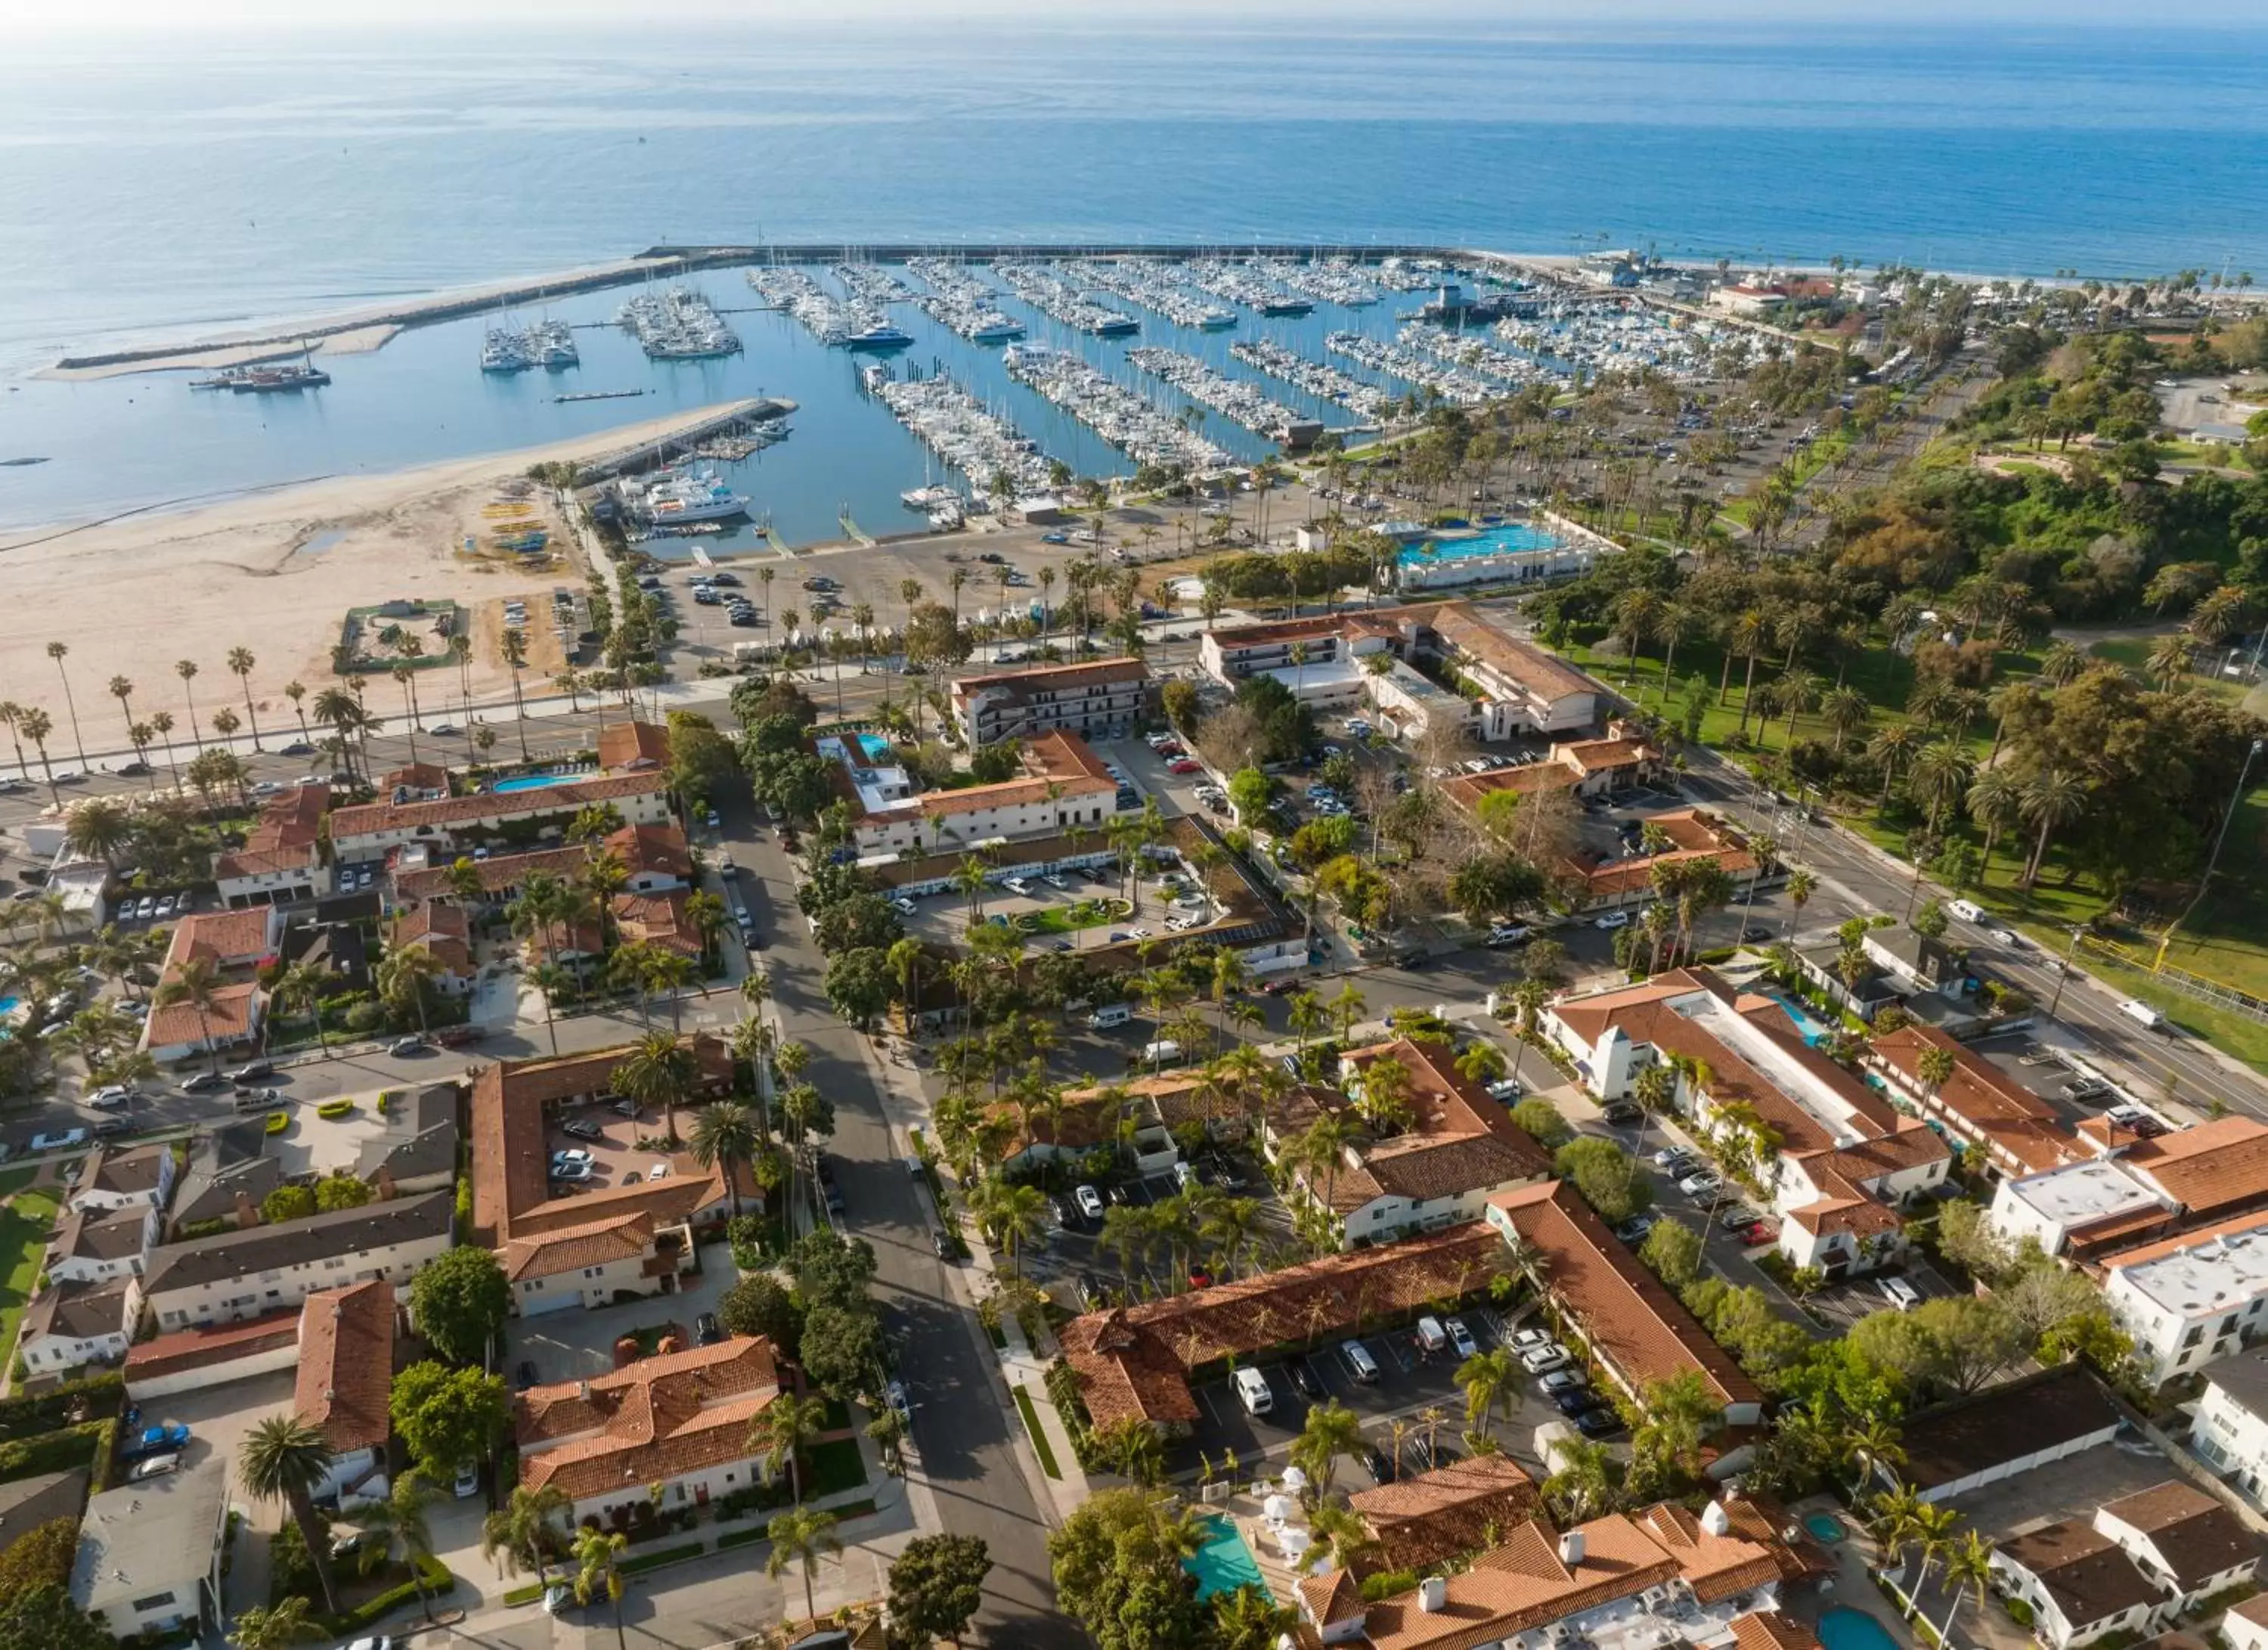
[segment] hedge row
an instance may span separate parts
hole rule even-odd
[[[87,1414],[99,1417],[118,1412],[125,1390],[122,1374],[113,1371],[71,1381],[39,1395],[0,1399],[0,1440],[11,1440],[47,1433],[71,1424],[71,1415],[84,1404]]]
[[[423,1585],[423,1596],[416,1581],[407,1581],[335,1617],[320,1617],[329,1632],[340,1635],[355,1634],[403,1607],[419,1602],[422,1596],[443,1597],[453,1590],[457,1580],[436,1559],[423,1558],[417,1561]]]

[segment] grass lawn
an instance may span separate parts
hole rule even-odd
[[[1032,1439],[1036,1455],[1047,1476],[1051,1478],[1061,1478],[1061,1471],[1035,1411],[1035,1402],[1024,1386],[1018,1384],[1012,1388],[1015,1400]]]
[[[59,1204],[56,1194],[46,1189],[20,1190],[0,1212],[0,1356],[13,1357],[18,1322],[33,1290]]]
[[[2088,651],[2095,656],[2117,663],[2139,678],[2144,675],[2154,639],[2143,637],[2095,642]],[[2245,682],[2229,681],[2214,674],[2193,673],[2189,681],[2191,688],[2236,703],[2247,698],[2252,690]]]
[[[1068,906],[1050,907],[1018,915],[1016,924],[1028,933],[1064,933],[1127,919],[1125,913],[1110,909],[1113,904],[1123,905],[1124,901],[1113,902],[1092,899],[1079,901]]]
[[[12,1169],[0,1171],[0,1199],[4,1199],[29,1186],[37,1176],[38,1169],[37,1165],[24,1165]]]
[[[834,1494],[865,1484],[867,1478],[856,1439],[842,1439],[817,1444],[807,1453],[805,1462],[803,1492],[806,1500]]]

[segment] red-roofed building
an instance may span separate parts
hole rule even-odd
[[[345,1495],[385,1465],[391,1433],[389,1399],[394,1358],[397,1307],[393,1285],[376,1278],[363,1283],[310,1294],[302,1306],[298,1335],[299,1354],[294,1405],[296,1418],[320,1433],[333,1453],[316,1495]]]
[[[232,908],[259,904],[285,904],[315,899],[330,892],[331,878],[320,851],[321,822],[330,802],[328,784],[299,784],[265,803],[242,847],[221,851],[213,862],[216,885],[224,905]]]
[[[1660,832],[1668,843],[1659,852],[1616,858],[1587,849],[1562,861],[1563,884],[1570,890],[1572,909],[1583,911],[1644,906],[1655,899],[1654,871],[1656,866],[1712,859],[1729,875],[1736,895],[1754,881],[1761,869],[1744,836],[1719,816],[1702,809],[1691,808],[1651,815],[1645,823]]]
[[[394,949],[420,948],[430,954],[443,969],[433,983],[442,991],[460,995],[471,989],[478,974],[471,947],[469,916],[460,905],[437,901],[430,901],[402,911],[394,920],[390,944]]]
[[[666,727],[645,721],[633,720],[609,724],[600,731],[596,747],[599,766],[608,774],[666,768],[671,752]]]
[[[1983,1057],[1935,1028],[1912,1021],[1874,1038],[1864,1063],[1926,1116],[1936,1118],[1965,1144],[1977,1149],[1996,1172],[2006,1175],[2038,1173],[2095,1154],[2063,1125],[2052,1107]],[[1920,1057],[1933,1048],[1952,1055],[1954,1073],[1940,1085],[1929,1084],[1919,1073]]]
[[[704,1506],[714,1498],[768,1482],[761,1448],[750,1441],[754,1424],[783,1389],[772,1344],[763,1337],[733,1337],[720,1343],[644,1358],[616,1371],[578,1381],[531,1389],[515,1401],[520,1484],[533,1492],[555,1487],[571,1500],[570,1519],[619,1526],[659,1485],[659,1512]]]
[[[1012,738],[1030,739],[1057,733],[1091,737],[1116,737],[1130,730],[1146,713],[1150,676],[1146,665],[1139,658],[1123,657],[1010,672],[964,676],[954,681],[951,689],[953,713],[972,750]]]
[[[688,914],[688,894],[680,889],[651,895],[618,894],[610,903],[621,934],[625,942],[647,944],[688,959],[698,960],[704,951],[702,937]]]
[[[930,852],[957,851],[992,839],[1057,836],[1074,828],[1096,832],[1115,811],[1117,785],[1082,739],[1060,732],[1038,735],[1023,748],[1024,777],[995,783],[923,793],[880,808],[859,810],[852,822],[853,839],[861,857],[887,855],[911,849]]]

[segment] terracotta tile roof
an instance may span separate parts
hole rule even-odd
[[[1697,1514],[1683,1506],[1664,1501],[1634,1515],[1635,1521],[1678,1561],[1680,1570],[1697,1599],[1710,1604],[1779,1580],[1779,1567],[1769,1550],[1730,1530],[1713,1534]]]
[[[588,1381],[533,1389],[516,1403],[521,1484],[533,1490],[554,1484],[577,1502],[628,1489],[642,1497],[644,1485],[731,1462],[752,1460],[761,1453],[748,1440],[752,1423],[782,1390],[772,1343],[762,1337],[734,1337],[715,1344],[646,1359]]]
[[[224,851],[216,858],[216,877],[220,879],[240,878],[269,873],[306,868],[317,861],[321,820],[329,805],[329,786],[319,784],[297,786],[271,800],[262,808],[242,848]]]
[[[1609,1231],[1572,1186],[1554,1180],[1491,1198],[1491,1209],[1544,1255],[1542,1275],[1550,1294],[1564,1303],[1594,1347],[1638,1389],[1690,1371],[1698,1374],[1715,1398],[1722,1404],[1761,1403],[1762,1391],[1672,1294]]]
[[[1813,1629],[1784,1612],[1753,1612],[1736,1618],[1730,1625],[1734,1637],[1735,1650],[1821,1650],[1821,1642]]]
[[[2258,1626],[2268,1628],[2268,1593],[2258,1593],[2230,1607],[2228,1613]]]
[[[217,987],[202,1017],[194,1005],[183,1002],[154,1008],[146,1023],[145,1047],[157,1048],[202,1044],[209,1032],[216,1044],[239,1041],[249,1035],[260,990],[254,983],[247,982]]]
[[[1800,1524],[1778,1503],[1764,1497],[1728,1492],[1719,1496],[1719,1504],[1727,1514],[1730,1534],[1765,1548],[1774,1559],[1785,1583],[1834,1573],[1835,1559],[1806,1533]]]
[[[2207,1217],[2268,1198],[2268,1125],[2249,1116],[2233,1115],[2136,1144],[2124,1153],[2125,1162],[2157,1183],[2191,1215]]]
[[[450,974],[461,978],[469,977],[476,969],[469,943],[470,925],[468,916],[460,906],[441,902],[431,901],[403,911],[396,917],[391,944],[397,948],[419,946],[434,956]]]
[[[1086,662],[1046,667],[1028,670],[957,677],[952,685],[954,698],[964,700],[978,691],[1002,690],[1026,700],[1034,693],[1078,691],[1128,681],[1147,681],[1149,672],[1145,662],[1138,659],[1123,656]]]
[[[614,897],[611,907],[626,939],[650,944],[689,958],[698,958],[703,951],[702,938],[687,914],[688,892],[675,889],[652,895],[619,894]]]
[[[1343,1215],[1383,1194],[1418,1202],[1449,1197],[1539,1177],[1550,1171],[1550,1158],[1481,1086],[1457,1071],[1442,1046],[1404,1038],[1347,1052],[1342,1061],[1359,1073],[1378,1059],[1391,1058],[1410,1074],[1406,1088],[1413,1119],[1403,1134],[1358,1146],[1360,1170],[1341,1173],[1333,1189],[1333,1204]]]
[[[637,796],[659,794],[666,788],[664,777],[654,771],[597,777],[503,795],[490,792],[401,804],[375,803],[340,809],[332,817],[333,840],[340,843],[385,833],[425,829],[441,830],[493,820],[575,813],[584,807]]]
[[[306,1298],[300,1316],[295,1410],[299,1419],[321,1431],[335,1455],[362,1448],[381,1448],[390,1438],[389,1399],[397,1316],[392,1284],[375,1278],[342,1289],[318,1292]]]
[[[440,764],[420,762],[408,764],[387,772],[382,776],[375,788],[383,794],[399,789],[435,792],[446,796],[450,791],[450,776],[447,769]]]
[[[1439,788],[1448,799],[1469,813],[1476,813],[1483,798],[1497,792],[1510,792],[1524,795],[1543,791],[1572,788],[1581,777],[1573,769],[1546,760],[1476,774],[1462,774],[1441,782]]]
[[[1551,759],[1575,768],[1586,775],[1640,766],[1660,758],[1660,752],[1639,738],[1618,737],[1556,744],[1551,749]]]
[[[603,849],[615,857],[632,875],[643,873],[669,874],[681,879],[692,876],[693,864],[690,850],[683,830],[675,823],[628,824],[603,838]]]
[[[1361,1319],[1388,1318],[1432,1301],[1459,1299],[1484,1285],[1503,1267],[1504,1246],[1497,1233],[1481,1222],[1466,1222],[1406,1241],[1323,1257],[1300,1265],[1141,1304],[1086,1315],[1064,1326],[1058,1337],[1096,1425],[1106,1426],[1130,1418],[1162,1422],[1195,1420],[1198,1411],[1188,1383],[1189,1372],[1206,1364],[1348,1326]]]
[[[2033,1575],[2075,1631],[2140,1605],[2154,1605],[2162,1598],[2160,1590],[2115,1542],[2081,1521],[2064,1521],[2045,1525],[2021,1536],[1998,1543],[1997,1551]]]
[[[153,1380],[185,1371],[226,1363],[297,1344],[303,1310],[293,1308],[238,1322],[193,1327],[157,1337],[130,1347],[124,1363],[130,1390],[135,1380]]]
[[[549,1197],[546,1109],[580,1095],[612,1092],[612,1072],[630,1050],[620,1047],[547,1059],[499,1062],[484,1068],[475,1081],[471,1100],[475,1239],[499,1250],[512,1240],[584,1225],[620,1213],[649,1210],[659,1224],[673,1224],[728,1197],[720,1171],[702,1170],[688,1156],[673,1160],[673,1175],[663,1181],[555,1199]],[[704,1034],[688,1040],[710,1092],[728,1089],[733,1078],[733,1058],[722,1042]]]
[[[1953,1153],[1935,1131],[1918,1118],[1901,1118],[1892,1133],[1827,1152],[1797,1154],[1794,1160],[1808,1172],[1818,1170],[1837,1175],[1859,1185],[1950,1160]]]
[[[1323,1575],[1300,1574],[1295,1583],[1301,1608],[1307,1618],[1321,1626],[1357,1618],[1365,1613],[1358,1583],[1350,1572],[1341,1566]]]
[[[1387,1568],[1421,1568],[1454,1556],[1492,1545],[1491,1529],[1499,1536],[1531,1515],[1538,1493],[1533,1478],[1507,1456],[1476,1455],[1439,1469],[1352,1494],[1350,1506],[1363,1517],[1386,1551]]]
[[[1869,1060],[1910,1094],[1927,1104],[1928,1086],[1920,1078],[1918,1063],[1926,1050],[1941,1050],[1954,1056],[1955,1072],[1938,1089],[1933,1102],[1956,1130],[1982,1144],[2002,1165],[2025,1173],[2042,1172],[2080,1157],[2073,1138],[2061,1127],[2054,1109],[1986,1060],[1934,1027],[1912,1022],[1874,1038]]]
[[[520,854],[494,855],[484,860],[465,859],[461,862],[473,867],[483,892],[492,894],[524,884],[529,876],[540,873],[563,878],[574,877],[589,864],[589,851],[579,844]],[[416,871],[395,873],[395,890],[407,900],[420,901],[453,894],[452,871],[453,861]]]
[[[1432,615],[1428,626],[1437,634],[1540,699],[1551,701],[1600,690],[1596,681],[1544,650],[1489,624],[1462,604],[1446,604]]]
[[[1471,1650],[1679,1579],[1679,1561],[1632,1519],[1617,1514],[1578,1526],[1583,1554],[1572,1565],[1562,1560],[1552,1529],[1542,1521],[1528,1521],[1513,1529],[1502,1545],[1478,1555],[1465,1573],[1447,1578],[1444,1604],[1435,1611],[1422,1609],[1416,1592],[1373,1603],[1366,1615],[1364,1632],[1373,1650]]]
[[[2240,1517],[2217,1499],[2184,1483],[2171,1480],[2101,1506],[2098,1512],[2141,1531],[2185,1591],[2193,1591],[2212,1579],[2258,1559],[2261,1545]]]
[[[596,745],[599,767],[611,774],[638,766],[652,768],[666,766],[669,759],[669,739],[665,726],[641,720],[611,723],[600,731]]]
[[[511,1240],[502,1249],[501,1263],[506,1278],[513,1281],[551,1276],[641,1258],[652,1242],[656,1226],[651,1210],[640,1209],[583,1224]]]
[[[1589,897],[1599,898],[1652,887],[1654,866],[1712,858],[1727,872],[1736,876],[1755,870],[1756,862],[1740,834],[1697,808],[1651,816],[1646,822],[1661,829],[1669,836],[1672,845],[1657,854],[1611,858],[1589,851],[1562,862],[1583,884]]]
[[[1325,615],[1291,620],[1265,622],[1214,628],[1208,633],[1218,649],[1226,654],[1295,642],[1340,637],[1350,628],[1345,615]]]
[[[257,961],[273,954],[270,924],[276,914],[273,906],[254,906],[239,910],[195,914],[182,919],[173,932],[165,963],[169,970],[195,957],[206,957],[221,965]]]

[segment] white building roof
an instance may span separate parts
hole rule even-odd
[[[2116,1282],[2169,1315],[2192,1318],[2244,1303],[2268,1292],[2268,1215],[2263,1215],[2261,1226],[2248,1231],[2221,1234],[2175,1246],[2172,1252],[2113,1269]]]
[[[1704,1028],[1812,1116],[1840,1148],[1878,1137],[1883,1131],[1879,1127],[1857,1125],[1850,1102],[1827,1081],[1712,991],[1699,990],[1672,999],[1665,1005],[1671,1012]]]
[[[2159,1201],[2114,1160],[2101,1160],[2064,1167],[2006,1182],[2006,1193],[2041,1220],[2065,1229],[2089,1225],[2156,1205]]]
[[[1350,657],[1343,649],[1338,656],[1329,659],[1311,660],[1299,667],[1287,667],[1253,673],[1274,677],[1285,689],[1302,698],[1327,694],[1359,684],[1367,674],[1360,659]]]
[[[208,1451],[203,1462],[142,1483],[127,1484],[95,1494],[87,1504],[70,1584],[72,1600],[83,1609],[96,1612],[179,1587],[210,1572],[227,1485],[225,1462]],[[184,1616],[195,1617],[199,1602],[194,1594],[176,1599]]]

